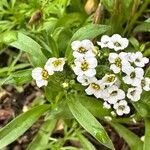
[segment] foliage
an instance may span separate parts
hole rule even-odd
[[[88,132],[98,141],[109,149],[114,149],[114,146],[103,125],[108,124],[113,127],[116,131],[128,144],[131,150],[149,150],[150,125],[149,116],[150,109],[149,92],[143,92],[141,100],[133,104],[133,114],[118,118],[112,114],[112,110],[104,109],[101,101],[93,97],[85,95],[84,88],[76,80],[72,70],[72,65],[73,59],[71,45],[72,41],[79,40],[90,39],[95,43],[103,34],[111,35],[116,33],[129,38],[130,45],[127,51],[133,52],[137,51],[141,51],[146,57],[150,57],[149,41],[139,41],[135,35],[142,32],[150,33],[150,19],[142,17],[144,13],[149,12],[149,0],[142,1],[138,0],[100,0],[102,1],[90,0],[94,3],[93,10],[89,7],[84,8],[88,1],[72,0],[29,0],[25,1],[21,0],[0,0],[0,32],[1,36],[0,41],[0,56],[7,56],[6,60],[0,61],[0,84],[3,89],[4,85],[22,86],[31,83],[33,84],[31,73],[34,67],[43,67],[49,57],[65,57],[67,63],[63,72],[54,74],[50,77],[48,86],[42,89],[46,103],[35,107],[13,119],[10,123],[0,129],[0,148],[3,148],[14,141],[26,131],[37,121],[40,116],[44,116],[44,122],[37,134],[27,148],[29,150],[35,149],[39,150],[48,149],[56,150],[57,149],[68,150],[78,149],[71,146],[65,146],[66,140],[73,140],[80,141],[84,150],[92,150],[96,149],[92,143],[87,138],[85,133]],[[145,120],[145,139],[143,143],[139,137],[127,128],[125,124],[131,123],[133,119],[137,121]],[[102,61],[97,69],[100,77],[110,70],[107,65],[106,57],[108,57],[109,52],[107,48],[105,51],[97,53]],[[59,139],[51,137],[55,128],[60,120],[63,122],[64,137]],[[145,68],[145,76],[150,78],[150,68],[148,64]],[[107,121],[106,117],[110,117],[111,121]]]

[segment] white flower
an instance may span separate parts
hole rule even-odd
[[[89,86],[88,87],[85,91],[88,95],[93,95],[97,98],[103,98],[105,94],[106,93],[104,89],[106,87],[102,84],[104,83],[100,80],[95,79],[97,78],[93,78],[90,82]]]
[[[49,75],[48,71],[42,68],[38,67],[32,70],[32,78],[36,80],[36,83],[39,88],[43,86],[47,86],[48,82]]]
[[[137,88],[129,88],[127,93],[127,97],[132,101],[136,101],[135,102],[139,100],[140,100],[141,95],[142,91],[143,90],[139,87],[135,87]]]
[[[124,78],[123,76],[123,80],[126,84],[130,84],[134,86],[139,86],[141,82],[141,81],[143,78],[144,72],[142,68],[137,68],[129,67],[131,68],[127,70],[129,71],[124,72],[127,74]]]
[[[84,86],[86,86],[90,84],[90,80],[94,77],[90,78],[92,77],[88,77],[84,75],[80,76],[77,76],[77,81],[79,82]]]
[[[142,79],[141,82],[141,87],[146,91],[150,91],[150,78],[146,77]]]
[[[109,58],[108,59],[111,64],[110,69],[115,73],[119,73],[122,69],[122,71],[127,70],[128,70],[128,69],[131,65],[130,64],[127,60],[124,53],[122,52],[118,54],[116,53],[111,53],[109,54]]]
[[[103,81],[105,85],[110,86],[114,84],[117,80],[117,78],[115,74],[107,74],[102,78],[102,82]]]
[[[65,59],[63,58],[58,58],[52,57],[54,58],[49,58],[47,62],[46,63],[44,68],[47,70],[59,71],[63,71],[63,68],[65,63]]]
[[[106,91],[107,89],[108,94],[106,95],[105,96],[104,100],[111,104],[114,104],[118,101],[125,98],[125,92],[117,87],[116,85],[112,85],[112,86],[107,88]]]
[[[103,104],[103,107],[107,109],[110,109],[111,107],[112,106],[105,101]]]
[[[126,101],[124,100],[122,100],[120,101],[115,104],[114,103],[114,107],[113,105],[114,109],[116,109],[116,113],[120,116],[122,116],[124,114],[129,114],[130,110],[130,107],[128,106]]]
[[[135,65],[139,67],[144,67],[146,63],[147,64],[149,61],[149,59],[145,57],[142,56],[144,55],[140,52],[135,52],[137,53],[132,53],[130,56],[130,60],[132,63],[133,61]]]
[[[93,43],[89,40],[85,39],[87,40],[79,41],[73,41],[71,44],[71,46],[73,50],[73,55],[75,58],[86,57],[94,57],[95,56],[94,52],[93,52],[95,48],[94,47]]]
[[[108,43],[108,47],[111,49],[114,49],[116,51],[122,50],[126,48],[127,47],[129,42],[128,39],[124,38],[123,38],[118,34],[114,34],[113,36],[112,34],[111,40],[112,41]]]
[[[100,48],[108,47],[108,43],[112,41],[111,40],[109,36],[105,35],[104,34],[101,38],[101,41],[96,43],[100,46],[102,47]]]
[[[84,75],[88,77],[92,77],[95,76],[96,72],[95,68],[97,65],[97,59],[94,57],[90,57],[92,58],[85,58],[75,59],[74,64],[75,62],[75,67],[73,67],[73,69],[76,75],[80,76]]]

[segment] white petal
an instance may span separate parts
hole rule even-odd
[[[113,63],[110,67],[110,68],[113,72],[117,74],[118,73],[120,72],[120,68],[118,67],[114,64]]]
[[[141,68],[135,68],[136,77],[140,79],[142,79],[144,74],[144,70]]]
[[[84,74],[80,67],[76,66],[72,68],[74,69],[73,70],[76,75],[78,75],[82,76]]]
[[[124,48],[125,49],[128,45],[129,42],[128,39],[124,38],[122,38],[122,44]]]
[[[71,44],[72,49],[76,51],[77,51],[80,46],[81,48],[81,42],[79,41],[73,41]]]
[[[120,99],[124,99],[125,97],[125,92],[123,90],[119,89],[118,92],[118,96],[117,97],[120,101]]]
[[[39,88],[43,86],[47,86],[48,82],[47,80],[36,80],[36,83]]]
[[[82,41],[81,42],[83,47],[88,50],[92,50],[92,47],[94,47],[93,43],[89,40],[84,40]]]
[[[128,76],[126,76],[122,78],[124,82],[124,83],[129,84],[133,83],[132,82],[132,78],[131,80],[130,76],[126,75]]]
[[[126,61],[122,61],[122,71],[128,75],[130,75],[134,70],[134,69],[130,64],[130,63]]]
[[[114,97],[110,97],[106,100],[111,104],[113,104],[117,103],[118,99],[117,99]]]
[[[134,86],[140,86],[141,83],[141,79],[136,78],[135,77],[132,81],[131,85]]]
[[[95,68],[97,65],[97,59],[93,57],[94,58],[91,58],[87,59],[88,64],[89,62],[89,67],[91,68]]]
[[[118,58],[118,54],[116,53],[111,53],[110,52],[109,57],[108,59],[110,63],[114,63],[116,58]]]
[[[73,54],[74,57],[77,58],[83,58],[84,56],[84,54],[77,52],[79,51],[74,51]]]
[[[127,105],[124,111],[125,114],[129,114],[130,112],[130,107],[128,106]]]
[[[92,95],[93,93],[93,91],[91,87],[89,86],[86,90],[85,88],[85,92],[89,95]]]
[[[120,116],[122,116],[124,114],[122,110],[118,109],[117,108],[116,113]]]
[[[94,69],[89,69],[83,73],[85,74],[85,75],[89,77],[94,77],[96,74],[96,70]]]
[[[42,73],[43,69],[39,67],[38,67],[32,70],[32,78],[36,80],[38,80],[42,79]]]
[[[106,102],[104,102],[103,105],[104,108],[109,109],[111,108],[111,105]]]

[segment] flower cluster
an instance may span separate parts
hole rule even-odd
[[[44,67],[45,68],[36,67],[38,68],[33,69],[32,74],[32,78],[36,80],[36,83],[38,87],[47,86],[48,82],[48,80],[49,76],[54,74],[54,72],[61,71],[63,71],[63,68],[65,63],[65,59],[63,58],[58,58],[52,57],[54,58],[49,58]]]
[[[75,59],[73,68],[74,72],[77,76],[77,81],[83,85],[88,87],[84,91],[89,95],[93,95],[97,98],[100,98],[104,100],[104,107],[108,109],[112,107],[116,110],[116,112],[120,117],[124,114],[128,114],[130,112],[130,108],[127,100],[136,101],[140,100],[142,90],[150,91],[150,78],[144,77],[144,70],[142,69],[149,61],[149,59],[143,56],[141,52],[137,52],[133,53],[129,52],[119,52],[125,49],[128,45],[128,39],[124,38],[117,34],[115,34],[110,37],[106,35],[101,37],[101,41],[96,43],[103,48],[107,48],[111,51],[108,58],[112,72],[111,74],[107,74],[100,79],[96,79],[96,68],[98,64],[94,50],[95,48],[93,44],[90,40],[76,41],[72,42],[73,55]],[[127,89],[123,89],[123,85],[127,85]],[[113,52],[113,50],[116,51],[117,52]]]

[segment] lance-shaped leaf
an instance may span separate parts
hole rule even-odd
[[[84,107],[74,95],[71,95],[67,97],[68,104],[71,112],[72,112],[73,115],[76,119],[81,125],[85,130],[86,130],[102,144],[111,149],[114,149],[114,147],[110,139],[102,125],[98,122],[94,116]]]
[[[143,144],[139,137],[131,131],[122,125],[117,123],[109,122],[110,124],[117,132],[128,144],[131,149],[132,150],[142,150]]]
[[[0,149],[4,148],[6,146],[14,141],[26,131],[32,126],[34,122],[36,122],[39,117],[50,108],[49,105],[42,105],[38,106],[22,114],[17,117],[4,127],[1,129],[0,130]]]

